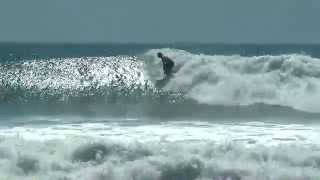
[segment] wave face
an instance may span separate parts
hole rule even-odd
[[[48,110],[61,113],[76,109],[81,111],[97,113],[99,111],[107,113],[143,115],[148,114],[159,114],[169,116],[199,116],[209,113],[221,113],[221,109],[228,109],[226,114],[230,114],[230,112],[247,114],[252,111],[258,114],[264,111],[290,112],[295,111],[319,113],[320,109],[319,103],[320,95],[319,91],[320,85],[320,63],[319,59],[304,55],[295,54],[271,56],[271,55],[247,57],[236,55],[225,56],[221,55],[215,55],[193,54],[186,51],[173,49],[152,49],[141,55],[135,56],[92,57],[80,58],[67,58],[43,60],[32,60],[0,64],[0,103],[4,112],[8,113],[13,107],[22,111],[17,105],[27,105],[27,109],[36,109],[43,112],[44,103]],[[154,56],[160,51],[172,58],[176,63],[174,76],[161,91],[153,86],[156,79],[162,79],[161,61]],[[200,111],[197,113],[190,113],[190,110]]]
[[[0,66],[0,96],[1,114],[16,113],[24,113],[32,111],[36,114],[41,113],[51,112],[60,114],[64,112],[79,113],[86,113],[90,112],[93,114],[101,112],[108,114],[119,115],[127,114],[129,112],[143,114],[142,110],[146,108],[152,101],[156,106],[161,100],[165,103],[171,103],[171,99],[177,100],[177,94],[169,94],[166,92],[160,92],[152,86],[152,82],[145,77],[143,61],[133,56],[116,56],[112,57],[97,57],[75,58],[69,58],[42,60],[33,60],[2,64]],[[155,106],[150,106],[151,111]]]
[[[28,61],[9,64],[4,64],[0,66],[0,71],[1,82],[0,87],[2,90],[2,101],[8,100],[10,94],[14,93],[20,98],[30,98],[30,96],[37,96],[40,98],[45,99],[51,96],[61,95],[60,97],[62,101],[71,96],[81,96],[81,93],[85,93],[85,95],[98,94],[98,90],[103,87],[105,90],[114,88],[128,88],[132,86],[138,86],[144,83],[144,77],[141,70],[142,63],[137,61],[134,57],[94,57],[92,58],[72,58]],[[16,96],[13,100],[17,100]]]

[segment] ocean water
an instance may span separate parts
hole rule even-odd
[[[169,44],[10,44],[0,44],[0,180],[173,180],[320,180],[320,45],[268,45],[240,44],[236,45],[216,44],[193,44],[189,43]],[[158,51],[175,60],[174,77],[161,89],[155,86],[156,81],[163,78],[161,62],[155,55]]]

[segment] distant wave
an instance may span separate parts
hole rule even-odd
[[[230,112],[248,114],[259,107],[263,111],[275,110],[289,114],[293,111],[320,113],[320,96],[320,63],[319,59],[304,55],[293,54],[274,56],[261,56],[245,57],[237,55],[229,56],[194,54],[182,50],[170,49],[152,49],[143,54],[135,56],[94,57],[53,59],[43,60],[27,60],[19,62],[0,64],[0,105],[7,108],[14,107],[18,104],[34,104],[27,108],[42,107],[44,103],[52,105],[53,109],[61,107],[66,111],[79,107],[107,112],[122,112],[122,108],[126,112],[130,109],[135,109],[135,114],[140,114],[145,111],[175,116],[179,116],[192,109],[201,111],[197,115],[204,114],[202,111],[219,113],[221,108],[230,109]],[[166,55],[172,58],[176,63],[174,78],[161,90],[156,89],[153,84],[158,79],[162,79],[161,61],[155,57],[157,51],[161,51]],[[253,111],[259,114],[260,111]],[[90,103],[95,105],[90,107]]]

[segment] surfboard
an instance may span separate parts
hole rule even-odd
[[[172,76],[167,76],[160,80],[158,80],[156,81],[155,86],[160,89],[164,87],[170,80],[173,76],[171,75]]]

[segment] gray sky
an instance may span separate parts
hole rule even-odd
[[[0,41],[47,42],[182,42],[199,42],[250,43],[320,43],[320,0],[0,0]]]

